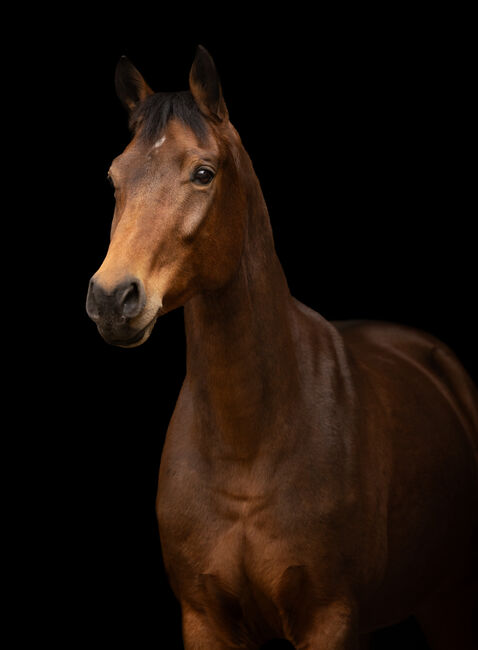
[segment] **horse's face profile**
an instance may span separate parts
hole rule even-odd
[[[108,175],[115,189],[116,204],[111,230],[111,240],[105,259],[91,280],[87,300],[87,311],[108,343],[128,347],[137,346],[148,339],[158,316],[181,305],[198,292],[214,290],[225,285],[238,266],[244,241],[244,195],[238,176],[239,137],[229,121],[214,63],[204,48],[199,48],[190,73],[190,92],[154,94],[135,67],[124,56],[117,65],[116,82],[118,95],[129,112],[134,137],[122,154],[113,160]]]

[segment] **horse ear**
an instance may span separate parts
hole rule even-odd
[[[115,84],[117,95],[130,114],[140,102],[153,93],[153,92],[137,69],[126,56],[122,56],[117,63],[115,74]]]
[[[222,94],[221,86],[218,74],[213,60],[211,56],[203,46],[199,45],[190,71],[189,80],[190,91],[201,110],[205,115],[211,116],[220,121],[222,121],[228,118],[228,112]]]

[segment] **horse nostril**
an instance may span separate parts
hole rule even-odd
[[[138,315],[143,309],[145,302],[145,293],[141,280],[134,279],[136,280],[126,282],[117,288],[116,297],[117,307],[121,316],[127,319],[131,319]]]
[[[95,293],[95,282],[92,277],[89,284],[86,303],[86,310],[89,316],[92,320],[97,321],[100,315],[99,312],[98,305]]]

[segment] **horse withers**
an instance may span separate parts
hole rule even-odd
[[[370,631],[416,615],[433,650],[477,650],[474,610],[477,598],[478,450],[478,393],[454,354],[432,336],[403,326],[376,322],[331,323],[292,297],[275,250],[267,209],[253,166],[229,118],[213,59],[199,46],[190,73],[188,92],[154,93],[127,58],[120,59],[116,73],[117,93],[128,110],[133,137],[123,153],[114,160],[108,173],[115,187],[116,205],[107,255],[88,286],[87,310],[106,342],[130,348],[146,342],[159,316],[184,305],[187,351],[186,374],[167,433],[160,466],[157,507],[162,553],[172,589],[181,605],[185,649],[258,648],[271,638],[286,638],[299,649],[355,649]]]

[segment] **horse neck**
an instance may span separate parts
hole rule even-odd
[[[230,282],[219,290],[198,295],[185,305],[185,319],[187,346],[187,371],[185,387],[192,392],[196,416],[202,420],[197,429],[207,431],[209,449],[222,449],[225,454],[247,458],[258,452],[264,435],[269,436],[274,427],[271,418],[280,411],[289,398],[297,373],[297,362],[292,335],[292,300],[282,268],[275,251],[268,213],[259,184],[247,155],[242,149],[241,159],[247,179],[248,193],[245,243],[239,268]],[[210,437],[214,435],[219,439],[214,444]]]

